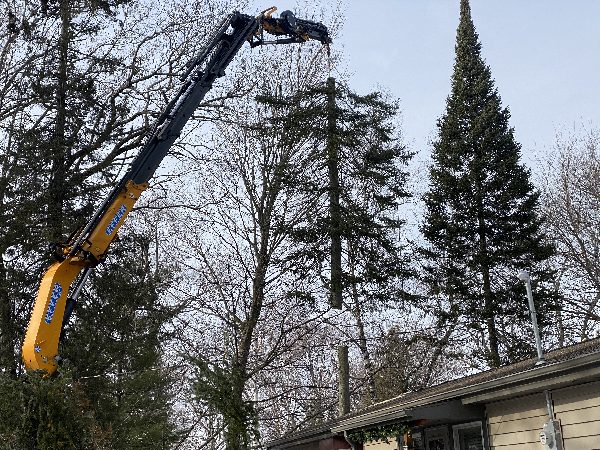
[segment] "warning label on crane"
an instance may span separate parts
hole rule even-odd
[[[117,211],[115,215],[107,227],[105,231],[106,231],[106,235],[111,235],[112,233],[115,229],[121,219],[124,215],[127,210],[126,206],[123,203]]]
[[[45,323],[50,324],[52,320],[55,311],[56,305],[62,294],[63,290],[62,286],[58,283],[55,283],[52,291],[50,300],[47,311],[45,317]]]

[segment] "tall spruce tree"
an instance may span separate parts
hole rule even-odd
[[[476,332],[481,343],[476,350],[492,368],[533,353],[524,287],[516,279],[518,269],[529,269],[536,284],[535,297],[539,317],[545,318],[544,312],[554,305],[555,294],[547,287],[554,274],[545,268],[544,262],[554,253],[553,247],[547,243],[542,227],[543,222],[538,213],[538,193],[530,182],[530,172],[520,163],[521,147],[515,140],[513,130],[509,125],[510,112],[501,106],[501,100],[488,67],[481,56],[481,45],[472,20],[469,0],[461,0],[452,86],[445,113],[438,122],[438,136],[433,145],[433,162],[430,168],[430,188],[424,197],[426,211],[422,231],[428,243],[423,251],[428,261],[423,275],[432,293],[444,297],[448,309],[442,314]]]
[[[402,144],[396,119],[398,112],[398,102],[388,101],[379,91],[364,95],[355,94],[345,83],[336,83],[330,78],[325,85],[312,86],[284,103],[291,109],[284,116],[281,124],[290,143],[308,142],[307,163],[301,170],[292,167],[286,175],[287,183],[307,192],[316,204],[304,221],[295,228],[293,236],[298,246],[293,258],[299,272],[314,270],[320,276],[329,270],[330,276],[322,278],[333,306],[346,308],[354,317],[356,328],[356,344],[362,356],[370,400],[375,401],[377,396],[373,376],[373,366],[368,339],[368,325],[365,320],[365,314],[394,304],[408,296],[403,287],[403,281],[413,276],[398,235],[405,222],[397,216],[397,206],[410,197],[407,187],[407,174],[403,169],[413,155]]]
[[[90,285],[78,306],[77,319],[70,328],[61,346],[61,353],[69,362],[72,377],[79,383],[79,388],[89,402],[88,406],[94,413],[97,425],[104,433],[111,449],[165,449],[177,439],[176,427],[171,418],[171,387],[174,380],[163,360],[163,342],[167,337],[164,327],[177,311],[175,306],[165,305],[161,300],[165,291],[174,281],[174,267],[157,261],[154,255],[156,243],[145,234],[122,234],[118,246],[113,247],[111,256],[94,272]]]

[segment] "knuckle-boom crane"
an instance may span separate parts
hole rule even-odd
[[[277,8],[273,7],[255,17],[237,12],[231,13],[221,22],[200,53],[189,61],[181,78],[182,84],[178,92],[162,112],[140,151],[125,174],[97,210],[86,226],[76,232],[64,243],[55,245],[56,261],[47,269],[41,281],[22,348],[23,361],[27,370],[38,370],[50,375],[56,371],[59,360],[58,345],[63,330],[69,319],[81,290],[91,270],[105,259],[109,247],[115,238],[119,229],[144,190],[148,189],[148,183],[185,125],[216,79],[224,75],[224,71],[246,41],[253,47],[266,44],[300,43],[311,39],[326,44],[332,42],[324,25],[311,21],[298,19],[289,11],[285,11],[277,18],[271,16]],[[264,32],[277,37],[273,40],[265,40]]]

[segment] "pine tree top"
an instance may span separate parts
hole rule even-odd
[[[461,18],[466,17],[470,18],[471,14],[471,10],[469,0],[461,0],[460,8]]]
[[[438,124],[440,131],[440,138],[448,133],[452,134],[460,129],[462,134],[467,129],[477,129],[480,135],[486,129],[491,132],[495,127],[501,133],[512,133],[508,121],[510,114],[507,108],[502,108],[501,99],[495,85],[490,69],[485,62],[481,54],[481,44],[472,19],[470,5],[468,0],[461,0],[460,7],[460,20],[457,30],[454,67],[451,86],[451,93],[447,100],[447,108],[445,113]],[[440,149],[436,148],[433,155],[435,160]],[[443,165],[448,162],[437,161]]]
[[[481,50],[481,46],[472,18],[469,0],[461,0],[459,25],[457,31],[457,50],[463,46],[471,50],[476,49],[478,54]]]
[[[493,82],[491,79],[491,73],[484,61],[481,55],[481,44],[472,19],[469,0],[461,0],[460,15],[460,21],[457,29],[456,46],[456,57],[454,67],[452,91],[457,96],[464,86],[466,79],[471,79],[478,78],[486,84],[485,89],[493,90]]]

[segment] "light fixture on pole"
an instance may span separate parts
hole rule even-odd
[[[533,325],[533,329],[535,338],[538,357],[538,361],[535,365],[544,364],[545,361],[542,349],[541,341],[533,298],[532,291],[530,275],[527,271],[522,270],[518,274],[518,278],[525,283],[526,287],[531,319]]]

